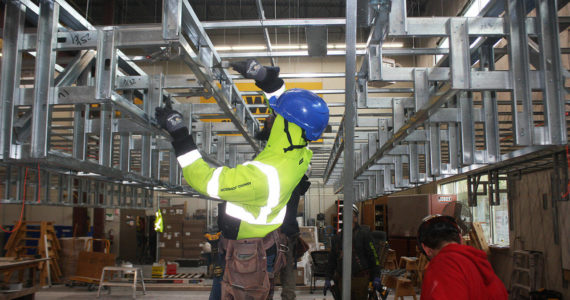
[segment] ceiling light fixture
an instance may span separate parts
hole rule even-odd
[[[214,48],[218,51],[260,51],[258,50],[264,51],[268,48],[264,45],[249,45],[229,46],[225,45],[223,46],[217,46]],[[308,49],[308,44],[282,44],[280,45],[272,45],[272,50],[304,50]],[[400,42],[393,42],[389,43],[385,43],[381,46],[384,48],[400,48],[404,47],[404,44]],[[345,49],[346,47],[344,43],[338,43],[334,44],[328,44],[326,49]],[[363,43],[359,43],[355,45],[357,49],[365,49],[367,44]]]

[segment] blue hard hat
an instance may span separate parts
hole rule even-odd
[[[314,141],[318,139],[326,128],[329,120],[329,110],[327,105],[324,100],[313,92],[303,89],[291,89],[286,91],[278,98],[272,97],[269,100],[270,107],[277,113],[284,117],[284,119],[299,126],[305,130],[305,135],[308,140]]]

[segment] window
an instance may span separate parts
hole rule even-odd
[[[508,210],[508,201],[506,193],[500,193],[500,205],[496,206],[489,205],[488,196],[482,195],[478,196],[478,202],[476,207],[470,207],[473,218],[473,222],[480,222],[484,231],[486,237],[489,244],[495,244],[503,246],[509,245]],[[467,179],[454,182],[446,183],[438,186],[438,193],[445,194],[457,194],[457,201],[468,206],[468,192]],[[506,181],[499,181],[499,186],[501,190],[506,190]],[[481,181],[487,181],[487,176],[481,176]],[[480,184],[478,192],[484,192],[483,188]]]

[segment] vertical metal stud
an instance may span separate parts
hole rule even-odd
[[[382,148],[388,139],[389,138],[388,129],[388,120],[386,119],[378,119],[378,149]]]
[[[107,167],[111,167],[112,160],[113,145],[112,122],[112,118],[113,112],[110,104],[102,104],[100,108],[100,123],[99,146],[99,164]]]
[[[166,40],[178,40],[179,38],[181,24],[182,14],[182,0],[164,0],[163,3],[162,15],[163,37]]]
[[[378,148],[378,134],[376,133],[369,133],[368,138],[368,148],[369,156],[365,158],[367,160],[373,156],[376,152]]]
[[[467,18],[457,18],[449,18],[450,50],[450,55],[451,63],[450,61],[451,73],[451,86],[455,89],[468,89],[470,86],[470,68],[471,64],[470,59],[469,41],[467,23]]]
[[[87,105],[82,104],[78,104],[74,106],[73,137],[73,158],[81,160],[85,160],[86,156],[86,142],[85,125],[88,118],[89,109]]]
[[[427,71],[426,69],[419,68],[415,68],[413,72],[414,80],[414,90],[415,110],[417,111],[421,110],[424,106],[429,100],[429,87]]]
[[[376,189],[376,195],[380,195],[384,194],[384,184],[383,171],[376,171],[375,181]]]
[[[203,131],[204,129],[203,136],[203,143],[202,148],[203,146],[203,151],[207,154],[211,154],[212,150],[212,123],[208,122],[205,122],[204,124]]]
[[[465,92],[461,92],[458,99],[458,103],[460,108],[460,121],[461,133],[462,165],[470,165],[474,163],[475,145],[475,139],[473,115],[473,102],[471,97]]]
[[[23,41],[25,22],[25,14],[26,10],[25,6],[18,1],[7,1],[4,8],[5,15],[4,17],[2,55],[2,64],[0,86],[0,109],[2,118],[0,120],[0,159],[11,158],[11,147],[12,143],[14,108],[14,99],[20,84],[22,56],[19,50]]]
[[[98,30],[98,40],[96,64],[96,78],[95,87],[96,99],[111,99],[112,90],[114,86],[117,63],[117,51],[115,47],[115,34],[114,29],[104,28]]]
[[[506,4],[506,17],[509,31],[508,40],[510,74],[513,85],[512,98],[513,123],[514,131],[515,143],[519,145],[532,145],[533,139],[532,95],[529,74],[529,55],[526,28],[525,24],[527,11],[526,13],[525,1],[513,0],[508,0]],[[519,102],[522,106],[522,110],[519,114]]]
[[[500,158],[499,124],[498,119],[498,105],[496,99],[496,93],[491,91],[482,91],[484,116],[485,128],[485,138],[487,161],[490,163],[498,162]],[[483,70],[494,70],[494,51],[492,45],[486,43],[480,47],[480,65],[483,66]]]
[[[225,162],[226,150],[225,136],[218,136],[217,151],[217,159],[220,163],[224,164]]]
[[[169,159],[170,163],[169,170],[169,181],[171,185],[179,185],[180,183],[180,168],[175,154],[173,150],[172,149],[169,153]]]
[[[403,171],[402,156],[398,155],[393,157],[395,174],[394,172],[394,186],[397,188],[401,188],[405,187],[403,176]]]
[[[409,179],[410,183],[414,184],[419,182],[419,165],[418,146],[417,144],[412,142],[408,145],[409,151]]]
[[[57,41],[57,36],[59,12],[59,4],[52,1],[40,1],[40,11],[38,23],[37,46],[37,51],[35,75],[34,90],[34,101],[32,119],[32,126],[30,151],[31,157],[39,158],[47,156],[49,139],[49,128],[51,107],[49,103],[53,93],[56,52],[53,49]]]
[[[342,270],[351,270],[352,254],[352,222],[347,221],[352,218],[352,205],[355,201],[354,194],[354,175],[355,167],[352,163],[355,149],[354,145],[355,141],[355,120],[357,113],[355,105],[356,101],[355,82],[354,74],[356,73],[356,0],[346,0],[346,35],[345,100],[344,137],[345,144],[344,151],[343,185],[344,189],[344,202],[343,213],[346,221],[343,225],[343,257]],[[342,281],[342,299],[350,299],[351,279],[350,272],[344,271]]]
[[[438,123],[429,123],[430,139],[430,157],[429,155],[431,170],[431,175],[436,177],[441,175],[441,149],[440,132],[440,128]]]
[[[429,178],[432,176],[431,172],[431,168],[430,149],[430,142],[426,142],[425,144],[424,142],[424,157],[426,180],[428,180],[429,182]]]
[[[565,102],[564,81],[562,77],[562,67],[560,50],[558,22],[556,1],[541,0],[537,0],[537,28],[539,33],[540,43],[540,68],[544,75],[541,79],[544,86],[544,117],[547,130],[548,143],[558,145],[567,144],[567,131],[565,115]]]
[[[120,142],[119,165],[121,170],[126,172],[130,172],[131,159],[131,155],[130,155],[132,147],[131,145],[132,139],[132,138],[129,133],[121,133],[120,136]]]
[[[398,98],[394,98],[393,101],[393,132],[396,133],[405,123],[404,106],[402,102],[403,101]]]
[[[383,168],[383,173],[384,187],[384,191],[389,192],[395,191],[394,190],[392,182],[391,165],[384,165]]]
[[[232,167],[236,167],[237,163],[237,145],[233,144],[230,144],[229,147],[229,166]]]
[[[406,5],[406,1],[392,1],[390,14],[389,17],[390,22],[389,27],[389,33],[391,36],[404,35],[406,34],[407,30],[406,13],[407,15]]]

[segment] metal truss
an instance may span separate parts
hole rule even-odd
[[[355,118],[357,130],[363,128],[354,138],[355,150],[350,156],[345,153],[344,128],[340,127],[325,169],[324,181],[334,184],[338,193],[343,187],[342,170],[346,164],[355,164],[354,181],[356,201],[360,201],[391,193],[432,181],[461,174],[479,177],[481,173],[490,174],[490,183],[486,185],[498,191],[499,174],[494,169],[513,165],[532,158],[538,153],[555,153],[568,143],[568,118],[566,114],[570,109],[565,100],[564,74],[561,59],[556,1],[540,0],[532,1],[506,0],[503,9],[506,13],[504,17],[463,17],[407,18],[405,0],[379,1],[373,7],[374,19],[364,61],[358,73],[356,99],[358,110],[355,115],[345,115],[344,118]],[[386,37],[448,37],[450,44],[445,62],[431,68],[402,68],[386,67],[381,63],[383,55],[382,42]],[[369,96],[368,82],[409,82],[413,84],[413,96],[381,98]],[[391,112],[389,117],[366,117],[360,112],[372,108]],[[509,58],[510,70],[495,70],[495,62],[506,53]],[[507,49],[494,48],[495,42],[504,37],[509,43]],[[498,92],[510,92],[510,100],[498,100]],[[497,16],[502,11],[496,7],[485,12]],[[536,8],[536,17],[526,17],[532,8]],[[529,40],[534,51],[529,57]]]
[[[107,207],[150,208],[153,203],[153,190],[190,194],[195,194],[181,179],[181,173],[169,141],[169,135],[158,127],[153,118],[154,108],[166,101],[172,101],[174,108],[183,112],[197,143],[210,163],[235,165],[248,159],[260,150],[260,144],[252,137],[261,125],[241,96],[188,1],[163,0],[162,25],[118,26],[94,27],[63,0],[41,1],[39,7],[29,0],[6,1],[5,8],[0,95],[2,101],[0,131],[0,159],[4,172],[2,203],[35,203],[22,197],[22,170],[40,168],[41,179],[47,181],[32,186],[47,193],[41,204]],[[133,48],[156,49],[151,58],[157,61],[179,59],[188,69],[188,75],[147,74],[121,51]],[[35,71],[32,83],[22,80],[22,61],[30,57],[34,59]],[[216,104],[191,104],[176,100],[190,96],[214,97]],[[33,33],[23,27],[26,21],[36,25],[37,31]],[[74,55],[73,59],[62,64],[58,54]],[[213,117],[230,121],[213,123],[206,120]],[[52,188],[51,181],[58,190],[55,194],[46,192]]]

